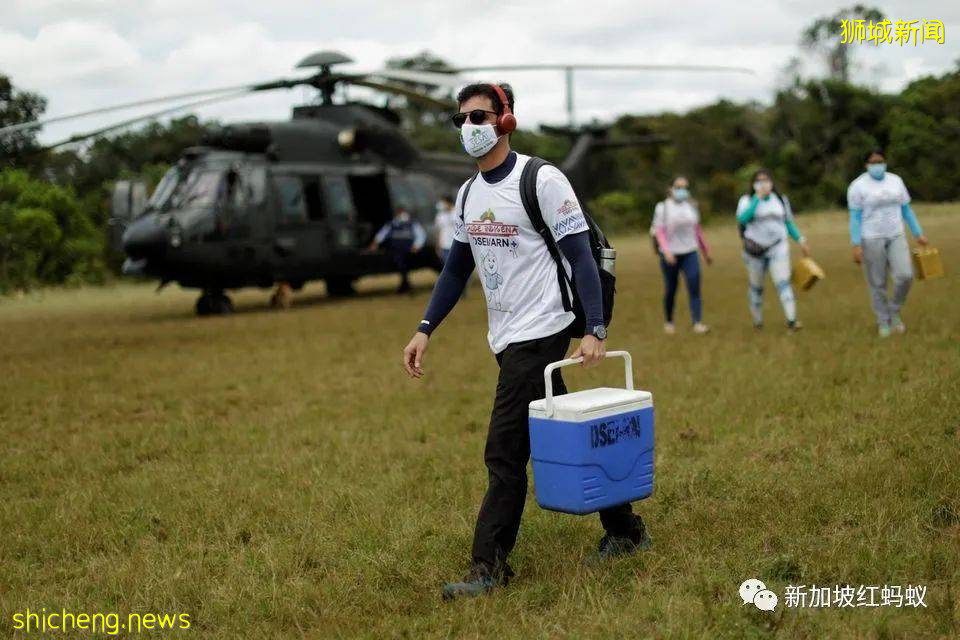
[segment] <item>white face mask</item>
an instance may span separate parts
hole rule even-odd
[[[496,133],[494,125],[490,124],[475,125],[470,123],[465,123],[460,130],[461,141],[465,151],[472,157],[477,158],[481,157],[488,153],[497,143],[499,139]]]

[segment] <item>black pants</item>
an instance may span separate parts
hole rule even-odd
[[[665,285],[664,304],[664,314],[667,322],[673,322],[675,298],[679,282],[679,275],[682,271],[686,282],[692,323],[697,323],[701,322],[702,304],[700,290],[700,275],[699,254],[695,251],[689,253],[675,254],[675,264],[670,265],[660,253],[660,263]]]
[[[392,248],[390,252],[396,270],[400,273],[401,279],[400,290],[405,291],[410,289],[410,284],[408,275],[409,271],[409,247],[398,249]]]
[[[527,492],[527,465],[530,455],[528,424],[528,404],[545,396],[543,372],[547,364],[564,358],[570,343],[569,333],[566,329],[553,336],[512,344],[496,356],[500,371],[484,456],[489,476],[489,485],[478,515],[472,552],[473,560],[499,570],[515,545]],[[609,535],[631,537],[636,527],[630,503],[600,511],[601,523]],[[566,388],[558,370],[552,374],[554,395],[566,394]]]

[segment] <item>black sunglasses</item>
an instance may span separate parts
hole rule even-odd
[[[459,129],[464,125],[468,117],[469,117],[471,123],[475,125],[483,124],[486,119],[486,114],[498,115],[498,112],[479,109],[475,109],[469,112],[460,112],[451,116],[451,119],[455,127]]]

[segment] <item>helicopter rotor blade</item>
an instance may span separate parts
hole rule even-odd
[[[281,79],[262,83],[229,86],[169,95],[113,105],[85,111],[10,125],[0,128],[0,136],[14,133],[18,131],[37,128],[50,124],[123,110],[186,99],[222,94],[235,94],[235,92],[252,92],[293,87],[310,79]]]
[[[755,71],[746,67],[713,65],[659,64],[506,64],[504,65],[495,65],[459,67],[454,70],[458,73],[467,73],[481,71],[563,71],[565,76],[565,101],[569,127],[573,127],[575,123],[574,95],[574,71],[663,71],[740,73],[756,75]]]
[[[408,69],[382,68],[361,75],[388,80],[408,82],[441,88],[458,89],[463,85],[463,81],[454,73],[448,73]]]
[[[443,110],[450,110],[455,109],[455,104],[451,101],[435,98],[410,88],[394,84],[390,84],[367,79],[362,77],[358,78],[345,78],[345,81],[355,85],[371,88],[382,92],[391,93],[403,96],[410,100],[432,108]]]
[[[124,128],[143,121],[148,121],[183,110],[247,96],[251,93],[248,89],[237,91],[231,94],[208,97],[204,99],[179,105],[129,119],[89,132],[72,136],[68,139],[43,147],[40,151],[48,151],[58,147],[96,137],[112,131]]]
[[[715,65],[654,64],[515,64],[457,67],[452,70],[458,73],[482,71],[524,71],[555,70],[564,71],[569,69],[582,70],[603,71],[607,70],[660,71],[722,72],[742,73],[756,75],[754,70],[746,67]]]

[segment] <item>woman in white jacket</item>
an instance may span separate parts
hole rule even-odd
[[[752,181],[752,192],[741,197],[739,201],[736,214],[743,241],[743,259],[748,272],[750,309],[755,329],[763,328],[762,307],[763,285],[768,270],[779,295],[790,332],[795,332],[802,327],[796,315],[796,303],[790,280],[791,272],[788,237],[798,243],[804,256],[809,256],[809,247],[795,224],[789,200],[773,188],[773,182],[769,171],[762,169],[754,173]]]

